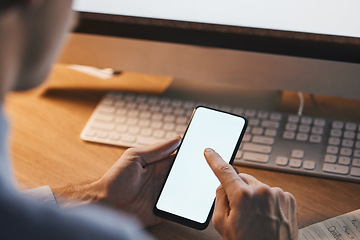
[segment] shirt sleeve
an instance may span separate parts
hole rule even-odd
[[[135,219],[128,215],[99,206],[91,206],[89,205],[75,208],[63,209],[51,207],[36,200],[37,199],[51,198],[52,193],[48,186],[24,192],[26,197],[19,193],[13,188],[3,184],[0,178],[0,239],[36,239],[40,240],[44,239],[61,240],[65,239],[70,240],[90,240],[105,239],[109,240],[128,239],[152,239],[136,221]],[[35,197],[34,202],[27,198]],[[49,201],[53,202],[54,199]]]
[[[28,199],[33,200],[49,207],[53,207],[57,208],[58,206],[57,202],[53,193],[49,186],[43,186],[37,188],[25,190],[21,191],[21,195]]]

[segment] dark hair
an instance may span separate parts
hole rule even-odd
[[[0,0],[0,12],[1,12],[15,5],[20,3],[21,2],[25,0]]]

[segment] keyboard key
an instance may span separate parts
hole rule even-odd
[[[285,127],[286,130],[291,131],[296,131],[297,129],[297,125],[292,123],[287,123]]]
[[[101,113],[109,114],[113,114],[115,111],[116,110],[115,107],[109,106],[103,106],[101,107],[97,110]]]
[[[285,139],[287,139],[291,140],[295,138],[295,132],[287,131],[285,131],[283,135],[284,140]]]
[[[107,138],[108,137],[108,133],[103,131],[98,131],[97,133],[97,137],[102,138]]]
[[[174,122],[175,120],[175,116],[173,115],[166,115],[163,119],[164,122]]]
[[[340,121],[333,121],[332,126],[332,128],[338,129],[342,129],[344,126],[344,122]]]
[[[174,138],[174,137],[178,136],[177,132],[171,131],[169,132],[167,132],[165,136],[166,139]]]
[[[340,145],[341,140],[339,139],[341,138],[336,138],[333,137],[329,138],[329,143],[328,141],[329,145],[333,145],[337,146]]]
[[[184,125],[188,123],[189,119],[185,117],[178,117],[175,122],[178,124]]]
[[[309,135],[304,133],[298,133],[296,136],[296,140],[301,141],[307,141],[309,137]]]
[[[357,125],[358,124],[354,123],[348,122],[347,124],[346,122],[345,128],[346,130],[355,131],[356,131]]]
[[[118,125],[116,128],[117,131],[122,132],[126,132],[128,130],[128,126],[126,125]]]
[[[270,116],[271,121],[272,120],[279,121],[282,119],[282,115],[279,113],[272,113]]]
[[[153,121],[151,124],[151,128],[158,129],[162,128],[163,124],[163,122],[159,121]]]
[[[257,144],[249,143],[244,143],[243,146],[243,150],[245,151],[249,151],[263,153],[270,153],[272,150],[273,149],[269,146]]]
[[[249,119],[249,125],[252,126],[259,126],[260,122],[260,120],[256,118],[253,118]]]
[[[134,118],[130,118],[127,120],[127,124],[132,125],[137,125],[138,121],[138,119]]]
[[[236,159],[241,159],[241,158],[243,154],[244,153],[240,150],[239,150],[236,155],[235,158]]]
[[[140,128],[136,126],[132,127],[130,127],[128,132],[133,135],[135,135],[139,133],[140,132]]]
[[[339,152],[339,148],[334,146],[328,146],[326,150],[327,153],[332,154],[337,154]]]
[[[352,162],[352,166],[360,167],[360,158],[353,158]]]
[[[163,98],[159,100],[158,103],[163,106],[168,106],[170,102],[170,99],[166,98]]]
[[[184,103],[180,100],[174,100],[171,102],[171,106],[176,107],[174,108],[178,108]]]
[[[235,107],[233,110],[233,113],[237,115],[242,115],[244,111],[242,108]]]
[[[116,125],[117,124],[121,124],[126,122],[127,118],[126,120],[126,117],[116,117],[115,120]]]
[[[325,154],[324,162],[329,163],[336,163],[337,159],[337,157],[338,156],[334,155],[327,154],[326,156]]]
[[[113,140],[119,140],[120,139],[120,135],[116,133],[110,133],[109,136],[110,139]]]
[[[249,109],[245,111],[245,116],[249,118],[257,116],[256,115],[256,110]]]
[[[356,132],[349,131],[345,131],[344,134],[344,138],[350,139],[354,139],[356,134],[354,133]]]
[[[140,113],[138,110],[131,110],[128,112],[128,116],[134,118],[138,117]]]
[[[265,136],[274,137],[277,135],[277,130],[273,129],[266,129],[265,132]]]
[[[298,158],[300,159],[304,157],[304,152],[303,150],[295,149],[293,151],[292,149],[291,156],[293,158]]]
[[[117,109],[116,111],[116,115],[119,116],[125,116],[127,113],[128,112],[127,109],[126,109],[120,108],[122,109]]]
[[[348,174],[349,170],[349,168],[350,167],[341,165],[325,163],[324,162],[322,170],[325,172],[327,172],[332,173],[345,175]]]
[[[271,128],[278,129],[280,125],[279,122],[264,120],[263,120],[261,124],[262,127],[267,128]]]
[[[354,141],[345,139],[343,140],[342,141],[342,146],[345,147],[352,147],[354,145]]]
[[[341,148],[340,153],[340,155],[347,156],[351,156],[352,154],[352,149],[348,148]]]
[[[163,138],[165,135],[165,131],[163,130],[155,130],[153,136],[157,138]]]
[[[252,137],[252,135],[250,134],[245,134],[242,140],[242,142],[250,142],[250,141]]]
[[[140,114],[140,118],[145,119],[149,119],[151,116],[151,112],[146,111],[142,111]]]
[[[89,137],[93,137],[96,136],[96,131],[92,130],[88,130],[88,132],[87,130],[85,135]]]
[[[276,164],[280,166],[285,166],[287,165],[289,161],[287,157],[282,156],[278,156],[275,161]]]
[[[316,166],[316,163],[313,161],[309,160],[305,160],[303,163],[303,168],[307,170],[314,170]]]
[[[150,111],[153,113],[157,113],[160,112],[161,108],[161,107],[157,105],[154,105],[150,107]]]
[[[145,111],[149,109],[149,105],[143,103],[138,106],[138,110],[143,111]]]
[[[152,115],[151,119],[155,121],[159,121],[162,120],[164,115],[160,113],[156,113]]]
[[[95,120],[95,121],[102,122],[112,122],[114,120],[114,116],[112,115],[98,114],[100,115],[96,115]]]
[[[153,137],[148,137],[139,136],[136,140],[138,144],[143,145],[150,145],[155,143],[158,142],[158,139],[152,138]]]
[[[166,131],[171,131],[175,129],[175,124],[171,123],[166,123],[165,125],[164,123],[163,129]]]
[[[318,135],[312,135],[311,134],[310,139],[309,141],[313,143],[320,143],[322,139],[322,137]]]
[[[231,107],[229,106],[222,106],[221,105],[220,110],[227,112],[231,112]]]
[[[143,127],[147,127],[150,126],[151,122],[152,121],[146,120],[140,120],[139,122],[139,126]]]
[[[252,140],[252,142],[257,143],[271,145],[274,143],[274,138],[261,136],[254,136]]]
[[[319,135],[323,134],[324,130],[324,128],[320,127],[313,127],[312,129],[312,133],[315,134],[319,134]]]
[[[290,115],[288,118],[288,122],[293,123],[298,123],[299,121],[299,116],[295,115]]]
[[[257,115],[257,117],[263,119],[267,119],[269,115],[270,114],[266,111],[259,111]]]
[[[306,125],[300,125],[299,128],[299,132],[308,133],[310,132],[310,126]]]
[[[264,131],[264,129],[260,127],[254,127],[252,130],[252,134],[257,135],[262,135]]]
[[[360,150],[354,150],[353,156],[356,157],[360,157]]]
[[[342,131],[341,130],[333,129],[332,131],[331,129],[330,135],[333,137],[341,137],[342,135]]]
[[[171,107],[163,107],[161,110],[162,113],[165,114],[171,114],[173,110],[173,108]]]
[[[300,168],[302,164],[302,161],[298,159],[290,159],[289,166],[293,168]]]
[[[246,161],[250,161],[260,163],[264,163],[268,162],[269,158],[270,157],[266,154],[256,153],[248,152],[244,152],[243,156],[242,158]]]
[[[340,156],[338,162],[339,164],[344,165],[350,165],[351,161],[351,158],[349,157]]]
[[[313,119],[311,118],[313,117],[302,117],[301,120],[301,124],[309,125],[312,124]]]
[[[152,134],[153,130],[148,128],[146,129],[142,129],[140,132],[141,135],[144,136],[150,136]]]
[[[314,121],[314,125],[319,127],[323,127],[327,124],[326,123],[325,119],[320,118],[316,118]]]
[[[360,149],[360,141],[357,141],[355,145],[355,148]]]
[[[177,125],[175,129],[176,132],[183,134],[185,133],[187,126],[185,125]]]
[[[113,123],[105,123],[95,122],[90,126],[93,128],[104,130],[115,130],[115,124]]]
[[[354,167],[352,167],[350,173],[352,176],[360,177],[360,168]]]
[[[191,109],[191,110],[195,108],[195,102],[193,101],[187,101],[185,102],[183,107],[187,109]]]

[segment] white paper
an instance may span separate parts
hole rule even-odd
[[[113,76],[113,71],[109,71],[109,69],[100,69],[93,67],[89,66],[77,65],[71,65],[67,67],[69,68],[95,77],[100,78],[100,79],[105,80],[111,79]]]
[[[299,230],[299,240],[360,240],[360,209],[349,213],[315,224],[309,226]]]

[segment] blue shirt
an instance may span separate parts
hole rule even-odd
[[[132,219],[123,214],[98,206],[86,206],[68,209],[59,209],[52,193],[49,187],[43,187],[36,190],[38,193],[34,199],[30,200],[23,195],[28,196],[34,195],[34,191],[26,191],[21,195],[14,187],[10,163],[8,156],[8,143],[7,139],[8,125],[6,119],[4,118],[1,105],[0,106],[0,239],[34,239],[38,240],[43,239],[75,239],[79,240],[84,239],[88,240],[99,239],[148,239],[150,238],[138,224]]]

